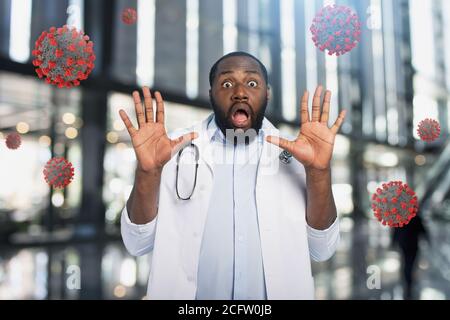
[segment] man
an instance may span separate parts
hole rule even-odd
[[[304,94],[301,104],[301,130],[297,137],[289,140],[281,137],[278,131],[264,116],[270,93],[266,69],[258,59],[244,52],[233,52],[221,58],[215,63],[210,72],[210,98],[214,113],[201,123],[191,128],[167,135],[164,126],[164,104],[160,93],[155,91],[156,107],[156,120],[149,88],[143,88],[144,108],[138,92],[133,93],[139,128],[134,128],[125,112],[121,110],[120,115],[130,134],[137,159],[135,184],[121,218],[121,227],[124,244],[132,255],[140,255],[153,252],[147,295],[151,299],[314,299],[314,292],[310,257],[317,261],[326,260],[333,255],[339,240],[339,225],[332,193],[330,165],[335,137],[345,117],[345,112],[341,112],[334,125],[329,129],[328,121],[331,93],[326,91],[321,109],[321,87],[317,88],[313,100],[311,120],[308,111],[308,91]],[[183,164],[179,150],[191,158],[190,167]]]
[[[394,228],[392,245],[398,244],[402,258],[403,296],[404,300],[414,300],[413,290],[415,285],[415,280],[414,274],[416,263],[416,259],[420,250],[419,242],[421,237],[424,237],[430,244],[430,238],[420,214],[417,214],[408,224],[401,228]]]

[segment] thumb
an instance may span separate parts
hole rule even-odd
[[[266,141],[283,149],[289,152],[291,151],[291,142],[283,138],[282,138],[275,136],[268,136],[266,139]]]
[[[184,135],[179,137],[179,138],[172,140],[171,139],[172,151],[172,155],[176,153],[180,150],[186,146],[191,143],[191,141],[199,137],[197,132],[191,132],[189,133]]]

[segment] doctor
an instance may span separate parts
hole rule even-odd
[[[144,105],[138,91],[133,92],[138,128],[134,128],[128,116],[122,109],[120,115],[130,135],[137,159],[134,186],[121,218],[121,232],[127,251],[136,256],[153,253],[147,295],[151,299],[314,299],[314,285],[311,269],[311,260],[324,261],[333,255],[339,241],[339,224],[332,192],[330,164],[336,134],[344,120],[345,111],[341,112],[333,127],[328,127],[331,92],[326,91],[322,102],[322,86],[317,88],[313,97],[311,118],[308,109],[308,91],[304,94],[301,103],[301,128],[297,137],[284,137],[264,116],[270,92],[266,68],[257,58],[244,52],[234,52],[220,58],[210,70],[210,100],[214,113],[202,122],[190,128],[178,130],[168,136],[164,124],[164,101],[159,91],[152,96],[148,88],[143,88]]]

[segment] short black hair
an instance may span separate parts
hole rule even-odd
[[[234,51],[236,52],[232,52],[225,55],[215,62],[213,66],[211,67],[209,75],[209,79],[210,87],[212,87],[213,82],[215,78],[218,66],[221,61],[227,58],[235,56],[242,56],[249,57],[256,61],[259,65],[263,74],[264,79],[267,85],[268,85],[268,76],[267,71],[265,67],[260,60],[255,57],[252,55],[246,52],[240,51]]]

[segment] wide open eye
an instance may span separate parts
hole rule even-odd
[[[221,87],[228,88],[232,87],[232,83],[229,81],[225,81],[222,85],[223,86]]]
[[[249,86],[252,87],[257,87],[258,85],[258,83],[254,80],[252,80],[248,82]]]

